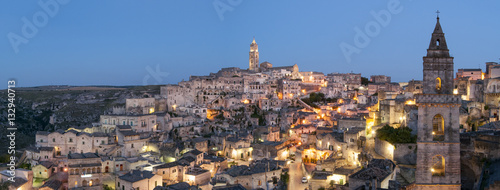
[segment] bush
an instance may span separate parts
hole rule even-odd
[[[287,172],[283,172],[285,173],[281,174],[281,180],[286,184],[288,184],[289,180],[289,174]]]
[[[388,125],[386,125],[376,131],[376,136],[381,140],[387,141],[388,142],[392,144],[401,143],[416,143],[417,136],[411,134],[411,129],[407,127],[401,127],[396,129]]]
[[[361,77],[361,84],[365,86],[369,84],[370,83],[372,82],[367,78],[365,77]]]

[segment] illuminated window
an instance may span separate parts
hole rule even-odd
[[[432,165],[431,170],[432,176],[444,176],[445,174],[445,161],[444,157],[440,155],[437,155],[432,158]]]
[[[436,78],[436,90],[440,91],[441,89],[441,80],[438,76],[438,78]]]
[[[434,116],[432,121],[433,123],[433,128],[432,133],[434,142],[435,141],[443,141],[444,139],[444,119],[442,115],[438,114]]]

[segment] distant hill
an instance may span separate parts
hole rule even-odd
[[[20,88],[15,88],[16,94],[15,104],[16,106],[16,124],[18,128],[16,135],[16,151],[22,154],[21,149],[31,144],[34,144],[36,131],[54,131],[58,129],[66,129],[71,126],[89,126],[94,122],[98,122],[99,116],[107,112],[111,111],[113,106],[124,106],[126,98],[134,98],[159,95],[160,91],[160,85],[153,85],[149,86],[51,86],[30,87]],[[7,122],[7,90],[0,90],[0,123],[5,129]],[[4,145],[8,145],[7,130],[0,130],[0,144]],[[7,153],[7,146],[0,146],[0,156]],[[52,117],[52,123],[50,122]]]

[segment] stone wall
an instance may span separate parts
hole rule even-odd
[[[417,146],[415,143],[406,143],[404,144],[395,144],[394,155],[394,161],[398,164],[403,164],[414,165],[416,164],[417,154],[417,150],[416,152]]]
[[[375,138],[375,152],[387,159],[393,160],[394,158],[394,148],[390,148],[390,147],[394,147],[392,144],[386,141]]]
[[[416,150],[417,146],[415,143],[411,143],[397,144],[393,145],[390,143],[386,141],[375,138],[375,152],[379,154],[385,158],[388,159],[395,161],[398,164],[405,164],[414,165],[416,164],[417,154]]]

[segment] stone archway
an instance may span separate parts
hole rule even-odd
[[[482,171],[482,165],[479,157],[470,155],[473,153],[466,153],[462,152],[461,155],[460,163],[462,184],[462,189],[478,189],[480,184],[479,179],[481,175]]]
[[[462,183],[461,189],[464,190],[473,190],[474,188],[474,184],[475,184],[477,179],[476,179],[474,171],[466,164],[461,164],[461,185]]]

